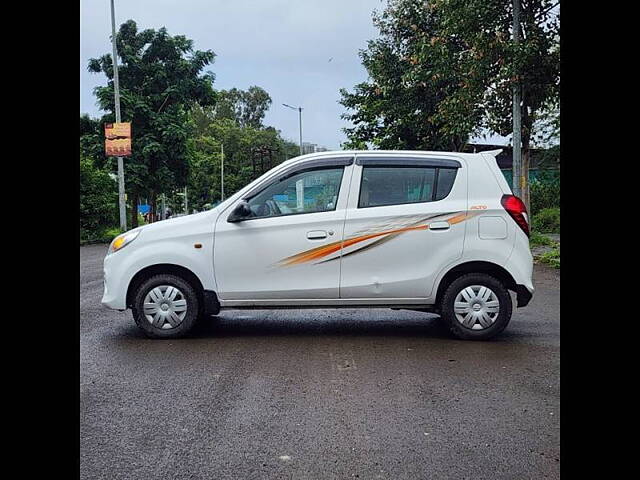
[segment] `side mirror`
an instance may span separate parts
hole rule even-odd
[[[241,221],[251,216],[252,216],[252,212],[247,201],[241,200],[234,209],[229,216],[227,221],[233,223]]]

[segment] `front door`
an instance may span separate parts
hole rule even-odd
[[[352,171],[352,159],[331,159],[305,167],[304,163],[271,181],[247,200],[252,213],[248,219],[237,222],[228,222],[228,217],[236,205],[231,206],[220,215],[216,223],[214,247],[214,270],[221,300],[263,303],[288,300],[339,298],[340,258],[347,199]]]

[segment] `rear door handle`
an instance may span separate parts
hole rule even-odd
[[[444,221],[437,221],[439,222],[434,222],[429,224],[429,229],[432,230],[446,230],[450,228],[450,224],[448,222]]]
[[[311,231],[307,232],[307,238],[312,240],[315,239],[323,239],[327,237],[327,232],[322,230],[313,230],[315,231]]]

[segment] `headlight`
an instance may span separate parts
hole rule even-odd
[[[133,241],[139,234],[141,230],[134,230],[132,231],[126,232],[116,237],[111,243],[109,247],[108,254],[113,253],[120,250]]]

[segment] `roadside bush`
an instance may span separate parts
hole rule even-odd
[[[530,183],[530,202],[531,214],[535,215],[542,210],[549,208],[560,208],[560,178],[558,170],[547,170],[540,172],[536,179]]]
[[[83,245],[95,243],[110,243],[115,237],[121,233],[121,230],[117,227],[112,227],[108,228],[104,228],[98,231],[93,231],[81,230],[80,235],[80,245]]]
[[[540,233],[538,231],[532,230],[530,234],[529,242],[531,246],[554,246],[555,242],[547,236]]]
[[[117,184],[106,172],[96,167],[92,159],[80,157],[80,239],[82,243],[96,241],[104,232],[118,224],[117,207]]]
[[[533,215],[532,220],[532,230],[541,233],[560,233],[560,208],[546,208]]]
[[[539,258],[540,262],[544,263],[560,270],[561,261],[560,254],[560,249],[559,247],[543,254]]]

